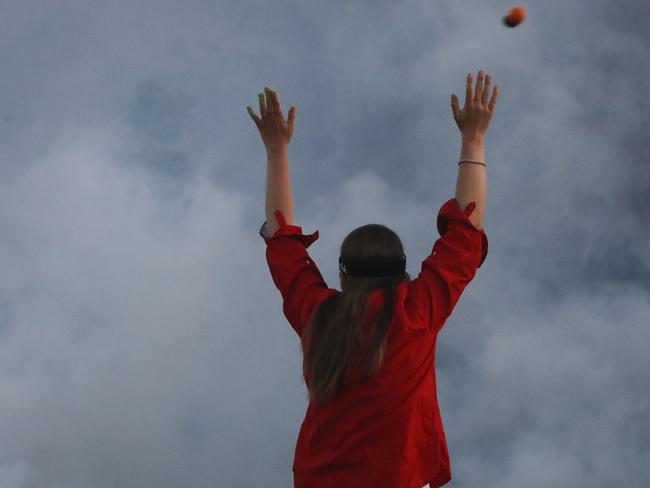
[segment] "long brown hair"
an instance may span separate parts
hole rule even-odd
[[[344,388],[347,374],[353,362],[355,349],[359,346],[361,335],[364,331],[362,319],[367,309],[370,295],[378,288],[382,289],[384,306],[372,325],[374,330],[364,366],[364,381],[368,380],[378,372],[385,359],[388,330],[393,317],[395,292],[399,282],[411,280],[409,274],[405,272],[400,275],[374,278],[352,277],[340,273],[342,293],[334,295],[323,301],[312,314],[303,332],[301,345],[303,350],[303,373],[309,372],[310,380],[307,385],[309,401],[321,405],[329,401]],[[348,234],[341,244],[340,255],[344,261],[360,259],[387,258],[399,260],[404,254],[401,241],[396,233],[381,224],[368,224],[357,228]]]

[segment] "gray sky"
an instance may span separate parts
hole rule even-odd
[[[490,253],[439,336],[437,356],[438,393],[451,456],[453,487],[635,487],[650,484],[650,353],[650,210],[648,63],[650,5],[647,1],[526,2],[529,18],[514,30],[503,26],[500,19],[514,4],[503,1],[234,1],[44,2],[9,0],[0,3],[0,271],[0,488],[98,488],[291,486],[294,446],[306,407],[299,339],[282,315],[280,294],[272,283],[258,231],[264,219],[265,151],[246,106],[258,107],[257,94],[268,84],[279,92],[284,112],[297,106],[296,129],[289,149],[297,225],[322,237],[309,250],[330,287],[339,287],[337,261],[341,240],[355,227],[375,221],[398,232],[407,253],[407,271],[415,278],[438,236],[434,222],[440,205],[454,196],[460,140],[450,109],[451,92],[464,101],[464,76],[484,68],[501,90],[487,138],[488,200],[484,224]]]

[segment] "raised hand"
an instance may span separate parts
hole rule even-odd
[[[488,104],[489,91],[491,78],[488,74],[483,85],[483,71],[479,70],[476,82],[476,87],[474,93],[472,93],[472,74],[468,73],[466,84],[466,91],[465,104],[462,110],[459,111],[458,100],[455,94],[451,94],[451,105],[453,116],[460,130],[463,137],[481,137],[485,136],[489,124],[494,110],[498,93],[498,85],[495,85],[491,99]]]
[[[256,115],[250,106],[247,107],[249,113],[258,128],[267,151],[275,151],[285,149],[288,145],[293,134],[296,109],[293,105],[288,112],[288,120],[285,120],[281,109],[279,95],[269,87],[265,87],[266,97],[266,101],[263,93],[258,93],[261,118]]]

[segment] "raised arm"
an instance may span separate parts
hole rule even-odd
[[[455,195],[461,210],[463,211],[467,208],[467,204],[472,201],[476,202],[476,206],[472,214],[469,215],[469,219],[474,226],[479,230],[483,228],[484,215],[487,193],[487,184],[486,167],[479,164],[469,163],[462,163],[458,165],[458,171]],[[473,139],[463,137],[462,142],[460,160],[469,159],[485,162],[484,140],[481,136]]]
[[[279,210],[284,214],[287,225],[293,225],[294,219],[293,201],[290,169],[288,159],[288,149],[286,146],[284,149],[275,151],[267,151],[267,167],[266,190],[265,204],[268,236],[272,236],[280,226],[274,214],[275,210]]]
[[[468,74],[466,81],[466,90],[465,105],[462,110],[459,110],[457,97],[452,93],[451,104],[454,118],[461,132],[462,144],[458,172],[455,197],[462,211],[466,209],[468,202],[476,201],[476,206],[469,218],[472,224],[479,229],[483,228],[483,223],[487,194],[487,185],[486,166],[472,162],[462,162],[466,159],[485,163],[484,139],[493,113],[498,93],[498,85],[494,87],[492,96],[488,104],[489,89],[491,79],[490,75],[484,76],[483,70],[479,70],[474,93],[472,93],[472,73]]]
[[[258,94],[261,117],[257,116],[249,105],[247,109],[257,127],[266,149],[267,163],[266,196],[265,200],[266,216],[266,232],[270,238],[280,227],[274,212],[278,210],[283,214],[287,224],[291,226],[294,222],[293,200],[289,165],[288,160],[288,147],[293,134],[296,109],[294,105],[289,109],[287,121],[283,116],[279,96],[276,91],[269,87],[265,87],[266,99],[263,93]]]
[[[423,327],[437,333],[441,329],[456,305],[465,288],[472,280],[487,256],[488,242],[483,226],[483,219],[487,189],[483,140],[494,108],[498,86],[496,86],[489,104],[487,100],[490,78],[488,77],[483,88],[483,72],[479,71],[476,94],[472,95],[471,72],[467,78],[465,107],[459,111],[457,97],[452,93],[451,104],[454,118],[461,132],[462,139],[461,160],[459,166],[455,197],[442,204],[437,217],[437,228],[441,237],[435,241],[431,254],[422,262],[422,269],[418,276],[410,282],[405,307],[413,328]],[[463,158],[484,163],[462,163]]]

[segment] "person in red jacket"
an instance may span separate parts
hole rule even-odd
[[[308,407],[298,435],[292,469],[295,488],[356,487],[402,488],[439,487],[451,480],[451,465],[437,397],[435,366],[436,337],[488,254],[488,241],[482,225],[487,189],[483,140],[495,106],[498,85],[488,104],[490,77],[479,71],[475,91],[472,95],[471,72],[467,78],[465,105],[460,111],[454,94],[450,105],[463,139],[455,197],[442,203],[435,222],[439,234],[417,277],[412,280],[406,270],[406,257],[398,235],[382,224],[368,224],[352,230],[342,242],[339,259],[340,291],[328,287],[307,248],[319,238],[319,231],[304,235],[301,227],[293,224],[293,205],[287,154],[295,119],[295,106],[290,109],[287,122],[283,116],[276,91],[266,87],[266,101],[260,93],[261,119],[248,107],[266,146],[268,167],[266,203],[267,218],[259,232],[266,245],[266,256],[272,278],[283,299],[283,314],[300,339],[303,353],[303,375],[308,393]]]

